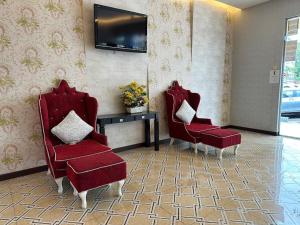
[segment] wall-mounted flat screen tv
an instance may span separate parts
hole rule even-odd
[[[94,7],[94,20],[95,42],[95,48],[114,50],[136,52],[140,52],[142,53],[147,52],[147,16],[143,14],[137,13],[95,4]]]

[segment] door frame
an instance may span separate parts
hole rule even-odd
[[[290,19],[299,18],[300,18],[299,14],[298,16],[294,16],[286,18],[285,21],[285,25],[283,41],[283,49],[282,54],[281,67],[280,72],[281,70],[279,81],[279,96],[278,113],[277,124],[277,128],[279,136],[283,136],[281,134],[280,126],[281,128],[281,108],[282,102],[283,84],[283,77],[285,61],[286,48],[287,42],[287,34],[288,22]],[[292,136],[291,138],[293,138]]]

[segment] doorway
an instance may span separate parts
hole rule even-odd
[[[300,21],[300,17],[295,17],[287,20],[286,28],[285,49],[283,65],[283,70],[281,98],[281,105],[280,109],[281,113],[280,122],[280,135],[298,138],[300,138],[300,27],[299,25]]]

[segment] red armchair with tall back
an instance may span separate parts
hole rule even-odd
[[[97,100],[86,93],[76,91],[76,88],[70,88],[68,84],[65,80],[62,80],[58,88],[54,88],[52,92],[40,95],[39,100],[40,117],[42,126],[45,155],[48,166],[48,171],[54,178],[58,186],[58,192],[62,194],[62,181],[64,176],[66,176],[67,162],[71,160],[85,156],[89,156],[109,151],[112,149],[107,146],[107,137],[96,132],[96,120],[98,105]],[[85,139],[78,143],[73,145],[68,145],[63,143],[51,133],[51,129],[63,120],[63,119],[72,109],[86,122],[94,128],[94,129]]]
[[[203,118],[198,118],[196,114],[192,121],[189,125],[184,123],[179,119],[175,115],[180,106],[185,99],[196,112],[200,103],[201,96],[197,93],[193,93],[189,90],[184,89],[179,85],[178,81],[174,81],[173,83],[165,93],[167,108],[168,122],[169,132],[171,139],[170,145],[174,142],[174,139],[180,139],[194,144],[195,152],[197,154],[197,144],[201,142],[201,132],[209,131],[210,130],[217,129],[220,127],[212,125],[211,119]]]

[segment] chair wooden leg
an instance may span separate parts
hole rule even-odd
[[[234,148],[234,155],[238,154],[237,153],[237,151],[239,147],[239,145],[236,145]]]
[[[205,145],[205,155],[208,155],[208,147],[209,146]]]
[[[89,191],[84,191],[82,192],[79,193],[80,200],[81,198],[82,203],[81,207],[84,209],[88,208],[87,207],[87,203],[86,199],[87,193]]]
[[[47,175],[51,175],[50,167],[49,169],[48,167],[47,174]]]
[[[198,144],[196,144],[198,143],[194,144],[194,151],[196,155],[198,152]]]
[[[78,195],[78,191],[77,190],[73,185],[70,181],[70,183],[73,189],[73,195],[76,196]]]
[[[169,145],[171,146],[171,144],[172,146],[175,140],[174,138],[171,138]]]
[[[61,177],[56,179],[55,180],[55,181],[58,187],[58,193],[61,194],[63,193],[63,188],[62,184],[63,180],[63,177]]]
[[[122,188],[125,182],[125,180],[120,180],[122,181],[118,181],[117,184],[117,192],[118,196],[122,196]]]
[[[219,161],[220,160],[222,160],[222,156],[224,149],[219,149],[218,154]]]

